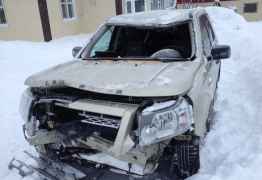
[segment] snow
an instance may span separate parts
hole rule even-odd
[[[126,14],[118,16],[113,17],[108,20],[107,23],[121,25],[121,24],[130,25],[145,26],[150,25],[148,26],[157,25],[166,25],[174,22],[175,21],[185,21],[190,19],[190,14],[191,10],[187,9],[182,9],[174,11],[175,10],[169,9],[171,10],[158,10],[144,13],[144,12],[137,13],[133,14]]]
[[[23,150],[28,149],[29,147],[23,138],[22,127],[23,121],[20,116],[18,107],[21,95],[26,87],[23,84],[25,79],[30,75],[46,68],[62,62],[71,60],[72,58],[71,52],[74,46],[81,46],[87,43],[90,35],[81,35],[73,37],[69,37],[47,43],[37,43],[18,41],[0,41],[0,90],[1,94],[0,114],[1,119],[0,134],[1,135],[0,142],[0,160],[0,180],[16,180],[21,178],[14,173],[10,173],[7,168],[9,162],[15,154],[21,154]]]
[[[209,7],[208,11],[212,19],[217,32],[218,37],[221,44],[227,44],[231,45],[232,51],[232,58],[228,60],[223,60],[222,75],[218,91],[218,100],[216,103],[216,114],[215,118],[216,122],[214,128],[207,137],[205,144],[201,152],[201,168],[200,172],[189,180],[245,180],[247,179],[260,180],[262,177],[261,167],[262,161],[262,123],[261,118],[262,96],[260,92],[262,85],[261,77],[262,73],[262,38],[258,36],[262,31],[262,22],[248,23],[241,17],[235,14],[231,10],[210,8]]]
[[[258,180],[262,179],[261,165],[262,163],[262,111],[262,95],[260,91],[262,88],[262,39],[260,35],[262,31],[262,22],[248,23],[240,16],[236,14],[231,10],[220,8],[207,8],[212,19],[220,44],[230,44],[232,48],[232,55],[231,59],[223,60],[222,73],[218,91],[218,99],[216,103],[216,123],[213,129],[208,135],[201,151],[201,168],[199,173],[188,180],[245,180],[247,179]],[[82,45],[88,41],[89,35],[80,35],[82,36],[69,37],[47,43],[37,43],[17,41],[9,41],[11,42],[0,41],[0,90],[1,94],[0,115],[1,119],[0,134],[0,146],[1,150],[0,157],[0,180],[20,180],[19,176],[15,173],[8,171],[7,167],[8,163],[14,155],[20,156],[22,151],[26,149],[30,149],[26,142],[24,141],[21,128],[23,122],[18,112],[19,99],[25,87],[23,83],[26,77],[33,73],[62,62],[68,61],[72,59],[71,50],[74,46]]]

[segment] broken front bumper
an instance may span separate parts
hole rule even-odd
[[[16,170],[20,176],[25,177],[33,176],[38,175],[44,179],[49,180],[110,180],[108,179],[121,180],[131,179],[134,180],[151,180],[155,179],[160,180],[179,180],[174,174],[170,174],[167,170],[168,168],[163,167],[158,169],[155,173],[145,176],[140,176],[129,173],[118,169],[114,169],[109,166],[105,165],[98,165],[90,162],[85,164],[84,166],[80,166],[72,161],[65,161],[55,160],[45,157],[40,157],[36,156],[29,152],[25,151],[27,162],[14,158],[12,160],[8,165],[9,170]]]
[[[34,102],[39,104],[44,103],[51,103],[56,107],[57,107],[72,111],[76,111],[78,115],[83,119],[69,124],[56,129],[48,130],[43,129],[28,133],[26,133],[36,126],[29,123],[35,123],[34,116],[25,124],[24,129],[25,137],[30,144],[36,146],[42,146],[48,144],[58,144],[70,136],[72,137],[72,141],[79,145],[91,148],[98,151],[100,153],[92,154],[80,154],[81,158],[96,163],[103,164],[139,175],[143,175],[151,173],[155,170],[155,165],[149,164],[148,159],[157,152],[159,152],[159,145],[153,145],[140,149],[139,147],[135,147],[135,143],[130,136],[137,110],[140,105],[134,104],[129,104],[83,99],[71,102],[72,101],[61,101],[58,99],[40,99],[39,102]],[[77,135],[82,133],[78,129],[86,133],[81,127],[81,126],[88,123],[88,126],[98,126],[102,128],[108,128],[117,129],[115,138],[110,140],[95,133],[80,137]],[[75,130],[76,135],[72,135],[71,130]],[[47,114],[55,114],[52,112],[47,112]],[[112,117],[117,117],[117,119],[112,119]]]

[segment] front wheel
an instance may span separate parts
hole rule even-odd
[[[160,163],[160,166],[164,166],[167,170],[168,169],[169,176],[173,176],[172,177],[176,176],[180,178],[184,179],[197,173],[200,167],[199,146],[200,142],[199,137],[193,136],[187,136],[191,138],[181,139],[173,139],[166,149],[165,150],[163,156],[166,161],[162,161],[162,163]]]
[[[194,139],[191,141],[177,141],[174,150],[174,159],[173,164],[174,162],[175,171],[178,176],[178,177],[185,178],[186,178],[193,175],[197,173],[200,167],[199,148],[199,141],[198,139]]]

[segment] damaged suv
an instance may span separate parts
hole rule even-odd
[[[138,178],[142,179],[185,178],[197,173],[200,165],[199,158],[200,141],[209,130],[212,119],[212,112],[218,83],[220,75],[221,59],[230,58],[230,46],[217,45],[217,40],[208,16],[203,8],[184,10],[176,10],[172,9],[112,17],[101,26],[84,48],[78,47],[73,49],[74,60],[43,71],[28,78],[25,83],[28,87],[21,100],[21,113],[25,121],[24,134],[27,141],[35,147],[40,156],[77,164],[83,169],[93,167],[98,171],[107,169],[104,173],[111,173],[115,176]]]

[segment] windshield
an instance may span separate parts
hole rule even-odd
[[[190,58],[192,53],[191,36],[190,27],[189,23],[185,23],[178,25],[174,25],[171,27],[161,27],[157,28],[147,27],[149,28],[143,27],[115,26],[107,26],[106,30],[102,33],[96,41],[87,52],[84,53],[84,58],[105,58],[109,59],[116,58],[130,58],[136,59],[141,58],[160,59],[164,58],[171,59],[183,59]]]

